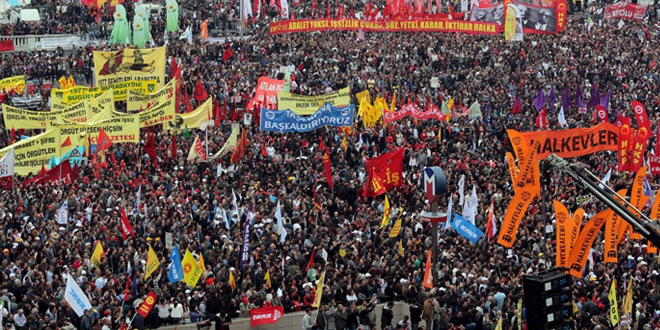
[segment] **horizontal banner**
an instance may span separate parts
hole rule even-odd
[[[260,118],[260,129],[265,131],[280,132],[308,132],[324,126],[353,126],[354,122],[354,105],[351,104],[340,108],[325,103],[320,109],[310,116],[303,117],[296,114],[290,110],[275,111],[262,108]]]
[[[473,244],[476,244],[483,235],[483,232],[478,228],[458,214],[455,214],[454,219],[455,220],[451,223],[451,227],[456,230],[458,234],[467,239]]]
[[[72,169],[70,160],[67,160],[41,174],[23,182],[22,182],[21,186],[26,187],[31,185],[52,184],[69,184],[76,181],[78,177],[79,173],[79,169],[75,165]]]
[[[21,140],[0,150],[0,157],[4,156],[12,149],[14,149],[14,173],[19,176],[26,176],[31,173],[36,174],[40,171],[41,167],[47,168],[49,164],[50,158],[54,155],[59,155],[61,151],[60,141],[60,137],[56,129],[52,129],[35,136]]]
[[[139,117],[138,121],[140,124],[140,128],[153,126],[171,121],[175,119],[175,103],[173,98],[169,98],[171,99],[166,99],[161,103],[159,105],[153,106],[142,112],[134,114],[128,114],[114,111],[113,115],[119,117],[126,117],[130,116]]]
[[[25,86],[25,76],[16,76],[12,77],[6,78],[0,80],[0,92],[4,91],[9,92],[13,91],[18,94],[22,94],[24,90]]]
[[[175,97],[176,79],[171,79],[165,86],[156,92],[142,93],[136,90],[130,89],[127,96],[127,113],[142,111],[152,106],[156,106],[165,100]]]
[[[115,117],[101,122],[89,124],[73,125],[61,126],[56,130],[59,134],[61,141],[65,141],[69,137],[73,146],[86,144],[89,137],[89,143],[93,144],[97,144],[98,133],[102,127],[113,143],[139,143],[139,133],[140,127],[137,116],[123,116],[121,117]]]
[[[424,120],[431,119],[435,119],[441,121],[445,120],[445,116],[438,107],[434,105],[426,111],[421,111],[418,106],[411,102],[401,107],[400,111],[384,111],[384,118],[385,122],[390,122],[398,120],[404,118],[408,116],[412,116],[417,119]]]
[[[346,87],[339,90],[339,91],[324,95],[312,96],[301,95],[293,94],[288,92],[280,91],[277,94],[278,100],[278,108],[283,109],[288,109],[299,115],[310,115],[316,112],[319,108],[319,107],[325,103],[338,107],[347,105],[351,103],[350,98],[350,88]]]
[[[50,127],[51,124],[60,122],[64,120],[75,122],[85,122],[87,119],[87,103],[79,103],[68,107],[62,110],[44,111],[39,111],[27,110],[7,105],[3,105],[3,117],[6,127],[17,129],[40,129]]]
[[[142,81],[134,80],[120,82],[110,86],[98,87],[76,86],[69,89],[51,89],[51,106],[53,110],[94,98],[99,96],[108,90],[113,89],[113,96],[115,101],[126,101],[129,90],[134,93],[141,93],[146,94],[156,92],[158,84],[156,80],[146,80]]]
[[[577,157],[594,153],[600,151],[613,151],[618,149],[618,140],[619,128],[611,123],[605,122],[589,128],[578,128],[556,131],[550,130],[531,132],[520,132],[528,141],[531,146],[536,139],[542,139],[537,153],[538,160],[546,159],[550,154],[556,154],[561,157],[566,158]]]
[[[97,86],[113,86],[119,83],[135,80],[140,81],[157,81],[158,87],[154,91],[162,87],[165,83],[166,46],[147,49],[139,49],[127,48],[117,51],[110,52],[96,51],[93,52],[94,69],[94,78]]]
[[[253,327],[265,324],[277,323],[278,321],[284,314],[282,306],[266,306],[268,307],[257,308],[250,310],[250,327]]]
[[[270,23],[270,34],[275,34],[299,32],[325,31],[332,30],[345,30],[356,31],[361,30],[365,32],[396,32],[400,31],[407,32],[461,32],[473,34],[491,34],[493,35],[498,33],[498,25],[494,23],[465,21],[457,21],[444,19],[426,20],[408,20],[377,22],[354,19],[318,19],[314,20],[293,20],[276,22]]]
[[[636,5],[632,3],[622,1],[608,6],[606,6],[603,14],[604,19],[631,19],[639,21],[643,20],[648,6],[642,5]]]

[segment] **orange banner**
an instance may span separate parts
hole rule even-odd
[[[660,215],[660,189],[658,189],[651,209],[650,216],[651,221],[657,221],[658,219],[658,215]],[[657,253],[658,251],[657,247],[653,245],[649,240],[647,243],[647,252],[650,253]]]
[[[503,220],[501,226],[498,237],[498,243],[504,247],[511,248],[515,240],[520,223],[530,204],[536,196],[536,186],[526,186],[521,190],[516,193],[508,206]]]
[[[618,233],[619,225],[620,218],[617,213],[613,213],[610,219],[607,220],[605,228],[604,260],[605,263],[618,263],[617,244],[617,237]],[[622,189],[617,192],[620,196],[625,196],[627,192],[627,189]]]
[[[374,32],[460,32],[472,34],[490,34],[494,35],[498,33],[498,25],[494,23],[471,21],[459,21],[443,19],[407,20],[386,21],[380,22],[352,19],[338,19],[326,18],[328,19],[302,20],[290,20],[270,23],[270,35],[275,34],[334,30]]]
[[[560,201],[554,200],[553,202],[555,211],[556,231],[556,266],[562,268],[567,266],[569,254],[568,245],[569,233],[572,226],[572,220],[570,219],[568,210]]]
[[[573,213],[572,220],[572,224],[569,241],[568,240],[569,252],[569,256],[572,251],[574,247],[575,242],[581,229],[584,216],[584,209],[580,208]]]
[[[581,231],[579,235],[574,248],[571,254],[570,260],[570,274],[575,277],[580,278],[583,270],[586,264],[591,247],[595,238],[608,218],[610,218],[613,211],[608,209],[600,212],[590,219]]]
[[[513,156],[510,152],[506,152],[505,157],[506,160],[509,168],[509,171],[512,183],[517,181],[519,171],[515,163]]]
[[[550,130],[520,133],[532,144],[534,140],[542,140],[537,153],[538,160],[546,159],[550,154],[556,154],[561,157],[566,158],[576,157],[591,154],[600,151],[612,151],[618,149],[618,140],[619,128],[615,125],[605,122],[588,128],[578,128],[558,131]]]
[[[633,182],[633,185],[630,198],[630,203],[636,208],[641,211],[644,206],[650,197],[651,196],[644,196],[644,180],[647,174],[648,166],[642,166],[637,172]],[[640,234],[633,230],[631,232],[630,239],[635,239],[637,240],[642,238]],[[629,223],[626,227],[627,230],[633,228]],[[637,212],[630,210],[635,214],[637,214]]]
[[[425,273],[423,283],[423,287],[429,288],[433,288],[433,279],[431,263],[432,257],[432,251],[433,250],[429,249],[427,254],[427,258],[425,268]]]
[[[520,167],[520,172],[514,185],[514,190],[518,191],[524,186],[530,185],[535,187],[536,194],[540,196],[540,173],[538,157],[536,157],[536,153],[539,147],[540,141],[533,142],[531,148],[530,148],[526,140],[519,132],[512,130],[507,130],[510,140],[518,158],[518,163]]]

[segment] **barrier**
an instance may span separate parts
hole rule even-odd
[[[82,47],[91,44],[95,44],[99,42],[96,40],[84,39],[79,35],[64,34],[60,35],[33,35],[11,36],[0,36],[0,41],[5,40],[9,40],[13,41],[14,47],[14,51],[22,51],[49,50],[53,50],[60,47],[64,50],[70,50],[76,47]]]

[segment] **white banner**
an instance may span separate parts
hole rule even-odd
[[[64,201],[64,202],[58,211],[56,220],[58,224],[66,225],[68,221],[68,201]]]
[[[64,298],[65,300],[79,317],[82,316],[85,309],[92,309],[92,306],[88,298],[75,281],[70,274],[67,274],[67,281]]]
[[[0,160],[0,177],[2,177],[13,176],[14,172],[14,150],[13,148],[1,159]]]

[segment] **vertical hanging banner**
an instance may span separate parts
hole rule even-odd
[[[619,128],[619,135],[617,144],[618,164],[618,171],[621,172],[629,171],[631,167],[630,164],[631,160],[630,157],[630,151],[632,148],[632,144],[633,130],[631,127],[631,122],[630,117],[624,117],[621,121],[621,125]]]
[[[613,213],[610,219],[606,222],[605,229],[605,235],[604,254],[603,258],[605,263],[618,263],[617,250],[617,237],[619,225],[619,221],[624,221],[615,213]],[[621,196],[625,196],[627,192],[627,189],[623,189],[617,192]]]
[[[516,192],[507,209],[499,231],[497,243],[505,247],[511,248],[515,240],[520,223],[529,206],[536,196],[535,192],[536,188],[533,186],[525,186],[521,191]]]
[[[142,81],[157,80],[157,88],[162,88],[165,83],[165,75],[166,47],[156,47],[158,48],[140,49],[136,49],[126,48],[122,50],[111,52],[93,51],[94,71],[94,77],[97,86],[109,86],[119,83],[133,80]]]
[[[580,233],[570,257],[570,274],[575,277],[580,278],[587,261],[590,250],[594,240],[604,224],[612,215],[613,211],[608,209],[600,212],[590,219]]]
[[[633,145],[632,146],[630,168],[631,171],[638,171],[641,167],[644,161],[644,157],[646,152],[647,144],[648,140],[650,136],[650,129],[642,125],[636,132]]]
[[[568,241],[573,223],[572,223],[567,209],[560,201],[554,200],[553,202],[555,211],[556,229],[556,266],[559,268],[567,267],[570,252],[568,249]]]
[[[145,318],[149,315],[150,312],[157,301],[157,297],[155,293],[152,291],[150,291],[145,299],[139,307],[137,311],[138,314]]]
[[[546,7],[532,5],[521,2],[513,2],[522,12],[523,22],[523,28],[526,33],[554,33],[563,31],[566,25],[567,3],[565,0],[554,1],[554,6]]]

